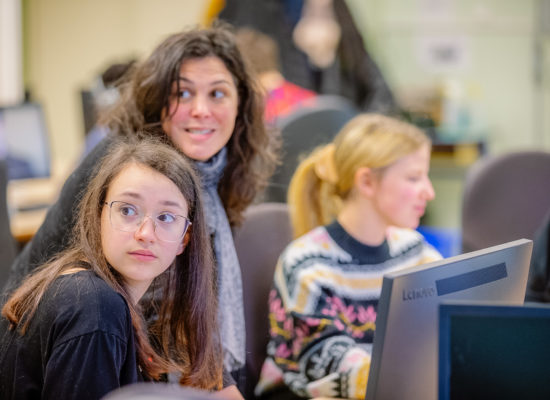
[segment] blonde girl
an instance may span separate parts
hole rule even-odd
[[[346,398],[364,398],[382,276],[386,273],[438,259],[440,255],[415,230],[428,202],[436,196],[428,176],[431,145],[429,138],[419,129],[407,123],[381,115],[363,114],[350,121],[331,143],[317,150],[300,164],[291,182],[288,200],[296,240],[287,247],[279,259],[274,278],[274,287],[270,294],[270,338],[268,353],[256,391],[262,398],[307,398],[320,396]]]

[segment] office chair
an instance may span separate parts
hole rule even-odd
[[[97,115],[98,113],[93,94],[90,90],[82,89],[80,92],[81,104],[83,121],[84,125],[84,136],[86,136],[92,129],[95,125],[97,121]]]
[[[287,245],[292,239],[292,231],[286,204],[278,203],[260,203],[249,207],[245,212],[245,219],[243,225],[234,232],[234,241],[242,272],[245,321],[246,333],[246,355],[244,397],[249,400],[254,398],[253,390],[259,378],[260,371],[266,355],[266,347],[269,339],[268,306],[268,295],[272,286],[274,270],[279,256]]]
[[[8,182],[7,173],[7,166],[5,160],[0,160],[0,293],[7,280],[12,262],[17,254],[17,247],[11,232],[7,200],[7,186]]]
[[[297,110],[290,115],[278,121],[277,126],[281,131],[282,139],[282,159],[270,181],[263,198],[264,202],[286,202],[287,189],[292,176],[301,159],[317,147],[323,144],[330,142],[343,126],[347,122],[359,113],[354,105],[346,99],[339,96],[323,95],[305,101],[303,107]]]
[[[526,290],[525,302],[537,302],[550,303],[550,208],[542,221],[534,236],[532,253],[529,274]]]
[[[464,188],[462,210],[462,252],[472,251],[521,238],[533,239],[536,231],[550,207],[550,153],[539,151],[519,151],[496,156],[486,156],[477,161],[471,168],[466,177]]]

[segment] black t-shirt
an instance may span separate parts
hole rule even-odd
[[[135,350],[134,335],[129,309],[124,299],[91,271],[82,271],[57,278],[46,292],[24,336],[15,330],[9,330],[7,320],[3,317],[0,322],[0,394],[2,399],[98,399],[120,386],[142,380],[138,369]]]

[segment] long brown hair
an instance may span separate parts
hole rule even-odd
[[[40,268],[17,289],[2,309],[2,313],[23,335],[47,288],[56,278],[75,266],[83,265],[89,268],[126,299],[129,308],[136,337],[137,352],[139,364],[150,377],[157,378],[163,373],[178,371],[182,373],[181,383],[204,389],[221,389],[223,361],[217,322],[217,306],[214,285],[214,265],[209,238],[204,220],[204,212],[199,193],[200,185],[191,163],[179,151],[156,140],[117,141],[100,164],[79,205],[77,222],[74,228],[72,242],[68,249]],[[155,348],[150,344],[139,306],[134,306],[120,276],[108,263],[103,253],[101,243],[101,214],[108,188],[113,179],[127,166],[133,163],[146,166],[168,177],[179,189],[188,203],[189,217],[192,224],[188,242],[182,254],[177,256],[172,266],[156,281],[160,283],[160,296],[152,296],[150,300],[158,311],[159,318],[150,331],[155,343]]]
[[[128,78],[127,84],[123,85],[121,98],[118,104],[102,118],[102,122],[112,131],[117,133],[138,132],[146,125],[161,125],[163,109],[168,111],[173,84],[179,85],[179,75],[182,64],[188,60],[213,56],[220,59],[233,77],[237,88],[239,101],[238,110],[234,131],[227,145],[228,153],[228,161],[218,188],[219,193],[231,225],[238,225],[242,220],[242,212],[255,198],[259,190],[263,189],[274,170],[277,161],[278,137],[274,132],[267,132],[263,119],[263,96],[258,82],[243,58],[236,44],[235,38],[228,25],[219,22],[210,28],[196,28],[171,35],[158,45],[149,57],[135,67]]]

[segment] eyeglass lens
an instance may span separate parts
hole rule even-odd
[[[128,232],[133,232],[141,227],[146,217],[149,216],[153,222],[156,236],[160,240],[168,242],[177,242],[183,237],[190,223],[186,217],[168,212],[163,212],[153,215],[147,215],[141,211],[138,207],[132,204],[120,201],[113,201],[107,204],[110,206],[110,219],[112,227],[115,229]]]

